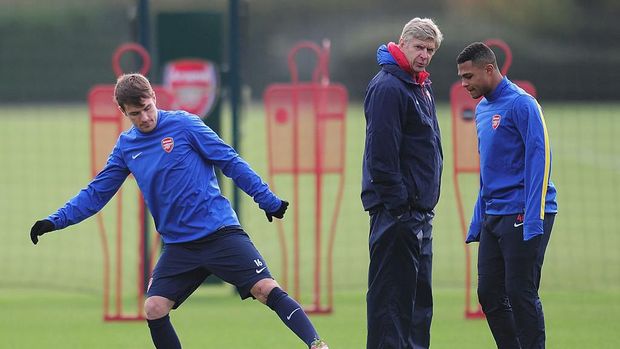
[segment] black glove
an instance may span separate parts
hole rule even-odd
[[[265,212],[267,218],[269,222],[273,222],[273,217],[280,219],[282,219],[283,218],[289,204],[286,200],[281,200],[281,203],[278,209],[274,212]]]
[[[38,242],[38,237],[48,232],[54,231],[55,229],[54,223],[49,220],[45,219],[44,220],[40,220],[36,222],[35,223],[32,227],[30,232],[30,236],[32,241],[35,246]]]

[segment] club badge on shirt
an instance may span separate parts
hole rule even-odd
[[[497,129],[499,127],[501,119],[501,116],[498,114],[494,115],[493,114],[492,121],[492,127],[493,129]]]
[[[162,147],[165,152],[170,153],[174,147],[174,141],[172,137],[167,137],[163,139],[162,138],[161,143]]]

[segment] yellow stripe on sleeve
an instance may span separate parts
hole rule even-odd
[[[546,196],[548,185],[550,173],[550,163],[551,159],[550,152],[550,148],[547,130],[546,125],[541,106],[537,103],[538,109],[539,111],[544,133],[545,155],[545,161],[544,176],[542,184],[541,196],[540,219],[544,219],[545,211]]]

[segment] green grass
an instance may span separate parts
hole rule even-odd
[[[103,323],[102,318],[102,250],[96,219],[89,219],[76,226],[44,236],[35,248],[27,234],[32,223],[54,211],[88,182],[90,177],[88,116],[84,105],[70,106],[0,107],[0,137],[3,141],[0,156],[3,166],[0,176],[0,242],[0,348],[111,348],[147,348],[151,346],[146,325],[142,323]],[[620,126],[616,104],[543,104],[553,148],[553,179],[557,187],[560,208],[545,261],[541,291],[547,320],[548,348],[615,348],[619,346],[620,300],[619,206],[616,199],[620,193],[620,150],[615,138]],[[343,204],[337,227],[334,255],[335,311],[333,315],[312,317],[318,329],[334,348],[362,348],[365,341],[365,287],[368,257],[367,247],[368,217],[362,210],[359,195],[361,158],[364,136],[363,114],[358,104],[349,109],[347,124],[346,175]],[[435,310],[432,339],[433,348],[492,348],[493,343],[485,322],[463,320],[464,249],[457,215],[452,178],[449,109],[444,104],[439,111],[444,143],[445,167],[441,201],[438,206],[434,232],[434,270]],[[288,348],[303,347],[269,310],[256,302],[238,300],[229,287],[204,287],[173,315],[173,320],[186,348],[220,347],[235,348]],[[276,226],[269,223],[250,198],[243,196],[241,213],[243,223],[278,279],[284,279]],[[242,121],[241,151],[245,159],[264,177],[267,173],[263,109],[260,105],[250,108]],[[476,189],[476,176],[464,175],[460,178],[468,217]],[[304,179],[299,206],[303,213],[311,213],[311,181]],[[135,231],[135,205],[125,204],[126,231]],[[288,179],[277,179],[276,190],[283,198],[293,199]],[[127,267],[135,263],[135,249],[126,249],[123,256]],[[302,260],[305,276],[310,272],[311,256],[306,251]],[[105,209],[107,226],[114,225],[113,205]],[[125,236],[127,247],[134,245],[135,236]],[[283,225],[290,230],[292,218],[289,214]],[[131,282],[124,284],[124,293],[130,293]],[[305,230],[313,225],[307,220],[301,223]],[[127,190],[125,198],[135,197],[135,192]],[[222,137],[230,142],[226,125]],[[230,183],[224,183],[225,192],[230,193]],[[330,186],[325,195],[333,195],[334,189]],[[125,311],[131,311],[135,305],[130,302]],[[327,198],[328,206],[333,205],[333,196]],[[303,291],[302,299],[305,303],[309,296]]]
[[[101,319],[100,299],[96,295],[83,293],[25,289],[2,290],[0,292],[0,303],[3,315],[0,319],[0,348],[151,348],[151,344],[147,326],[142,322],[105,323]],[[303,348],[299,341],[268,308],[255,301],[240,301],[228,286],[212,286],[198,290],[179,310],[172,312],[172,320],[185,348]],[[620,328],[617,315],[620,311],[616,294],[602,291],[579,295],[569,291],[544,292],[547,335],[547,347],[551,349],[580,348],[616,349],[620,343],[617,334]],[[462,294],[459,290],[440,289],[435,291],[435,310],[432,332],[432,348],[494,348],[494,343],[484,320],[464,320],[461,312]],[[365,348],[365,313],[363,292],[337,292],[336,297],[337,310],[330,316],[311,316],[318,330],[328,340],[332,348]]]

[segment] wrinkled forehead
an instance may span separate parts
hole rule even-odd
[[[424,47],[428,49],[436,49],[436,43],[434,39],[432,38],[422,39],[414,37],[409,37],[411,38],[405,39],[403,40],[406,45],[415,46],[420,46]]]

